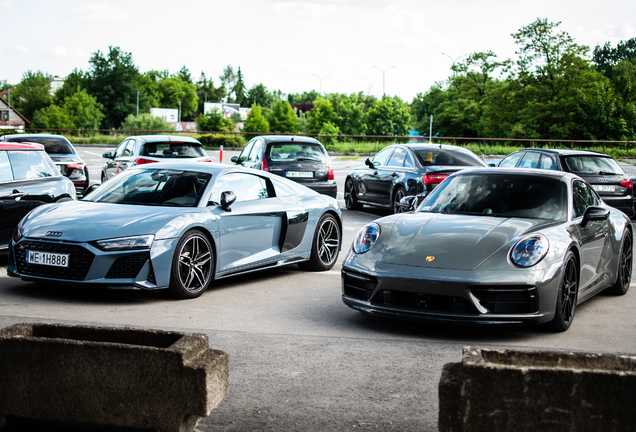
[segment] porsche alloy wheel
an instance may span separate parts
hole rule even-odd
[[[619,257],[619,262],[617,278],[615,285],[608,289],[608,292],[615,295],[625,295],[629,289],[632,276],[632,265],[633,245],[631,233],[627,230],[622,241],[621,253]]]
[[[176,248],[172,266],[170,289],[175,297],[182,298],[195,298],[199,296],[206,290],[210,283],[213,271],[214,256],[211,244],[207,237],[201,232],[197,230],[192,230],[185,234],[178,243]]]
[[[334,265],[337,259],[340,249],[341,237],[340,228],[334,216],[330,214],[324,214],[317,225],[312,246],[310,260],[298,264],[301,268],[314,271],[323,271],[331,269]]]
[[[554,319],[550,323],[551,329],[556,332],[561,332],[565,331],[570,327],[574,317],[578,295],[579,278],[577,261],[573,253],[569,250],[565,260],[565,265],[558,294]]]

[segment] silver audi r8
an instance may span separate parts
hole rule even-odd
[[[11,242],[8,261],[8,274],[26,280],[68,284],[80,284],[116,288],[153,290],[167,288],[177,298],[193,298],[202,294],[213,280],[252,271],[297,263],[303,268],[316,271],[328,270],[335,264],[341,245],[342,222],[340,209],[336,200],[276,175],[233,166],[192,162],[167,162],[136,166],[115,177],[79,201],[39,206],[19,223]]]
[[[367,314],[405,319],[468,324],[547,324],[553,331],[565,331],[571,326],[577,305],[603,290],[619,295],[626,294],[631,280],[633,235],[630,220],[624,213],[605,204],[589,184],[575,174],[540,170],[491,168],[461,171],[449,177],[427,196],[415,210],[378,219],[364,227],[357,235],[342,267],[342,297],[345,304]],[[407,197],[402,203],[407,207],[414,197]]]

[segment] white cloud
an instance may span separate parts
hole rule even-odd
[[[5,54],[9,55],[14,54],[26,54],[30,52],[30,50],[26,47],[22,45],[14,45],[16,46],[4,47],[2,48],[2,52]]]
[[[53,50],[53,55],[60,58],[83,59],[88,58],[89,54],[80,48],[71,48],[64,46],[57,45]]]
[[[78,10],[81,15],[81,20],[88,22],[106,22],[117,23],[128,19],[129,13],[127,9],[123,9],[104,4],[94,3],[83,7]]]
[[[0,10],[9,10],[13,8],[13,2],[8,0],[3,0],[1,1],[0,2]]]

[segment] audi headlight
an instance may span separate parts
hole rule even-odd
[[[380,226],[375,223],[370,223],[361,229],[356,236],[353,243],[353,248],[356,253],[361,254],[366,252],[374,245],[378,238],[380,234]]]
[[[516,265],[522,267],[530,267],[535,265],[542,260],[549,250],[549,243],[547,238],[540,234],[535,234],[526,237],[517,242],[513,248],[512,248],[510,257],[512,262]]]
[[[101,240],[95,242],[99,248],[105,251],[130,250],[135,249],[146,249],[150,248],[154,240],[154,235],[144,235],[140,236],[135,236]]]
[[[18,225],[15,230],[14,233],[13,238],[13,240],[16,244],[24,235],[24,228],[20,225]]]

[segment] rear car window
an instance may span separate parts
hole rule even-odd
[[[65,140],[60,138],[26,137],[17,137],[15,138],[8,138],[7,141],[10,142],[28,142],[41,144],[45,147],[45,151],[49,154],[75,154],[75,153],[71,145]]]
[[[58,169],[44,151],[11,151],[7,152],[13,174],[14,180],[21,180],[59,176],[61,175]]]
[[[598,156],[570,156],[565,158],[565,165],[569,171],[577,174],[622,175],[625,173],[614,159],[608,157]]]
[[[268,161],[275,163],[276,162],[311,161],[327,163],[327,155],[322,146],[318,144],[298,143],[289,142],[287,143],[275,143],[270,145],[268,155]]]
[[[472,154],[445,149],[438,150],[416,150],[415,153],[422,165],[460,166],[484,166],[484,163],[476,156]]]
[[[140,154],[142,156],[148,156],[158,158],[193,158],[207,156],[201,144],[196,143],[176,142],[154,142],[144,144]]]

